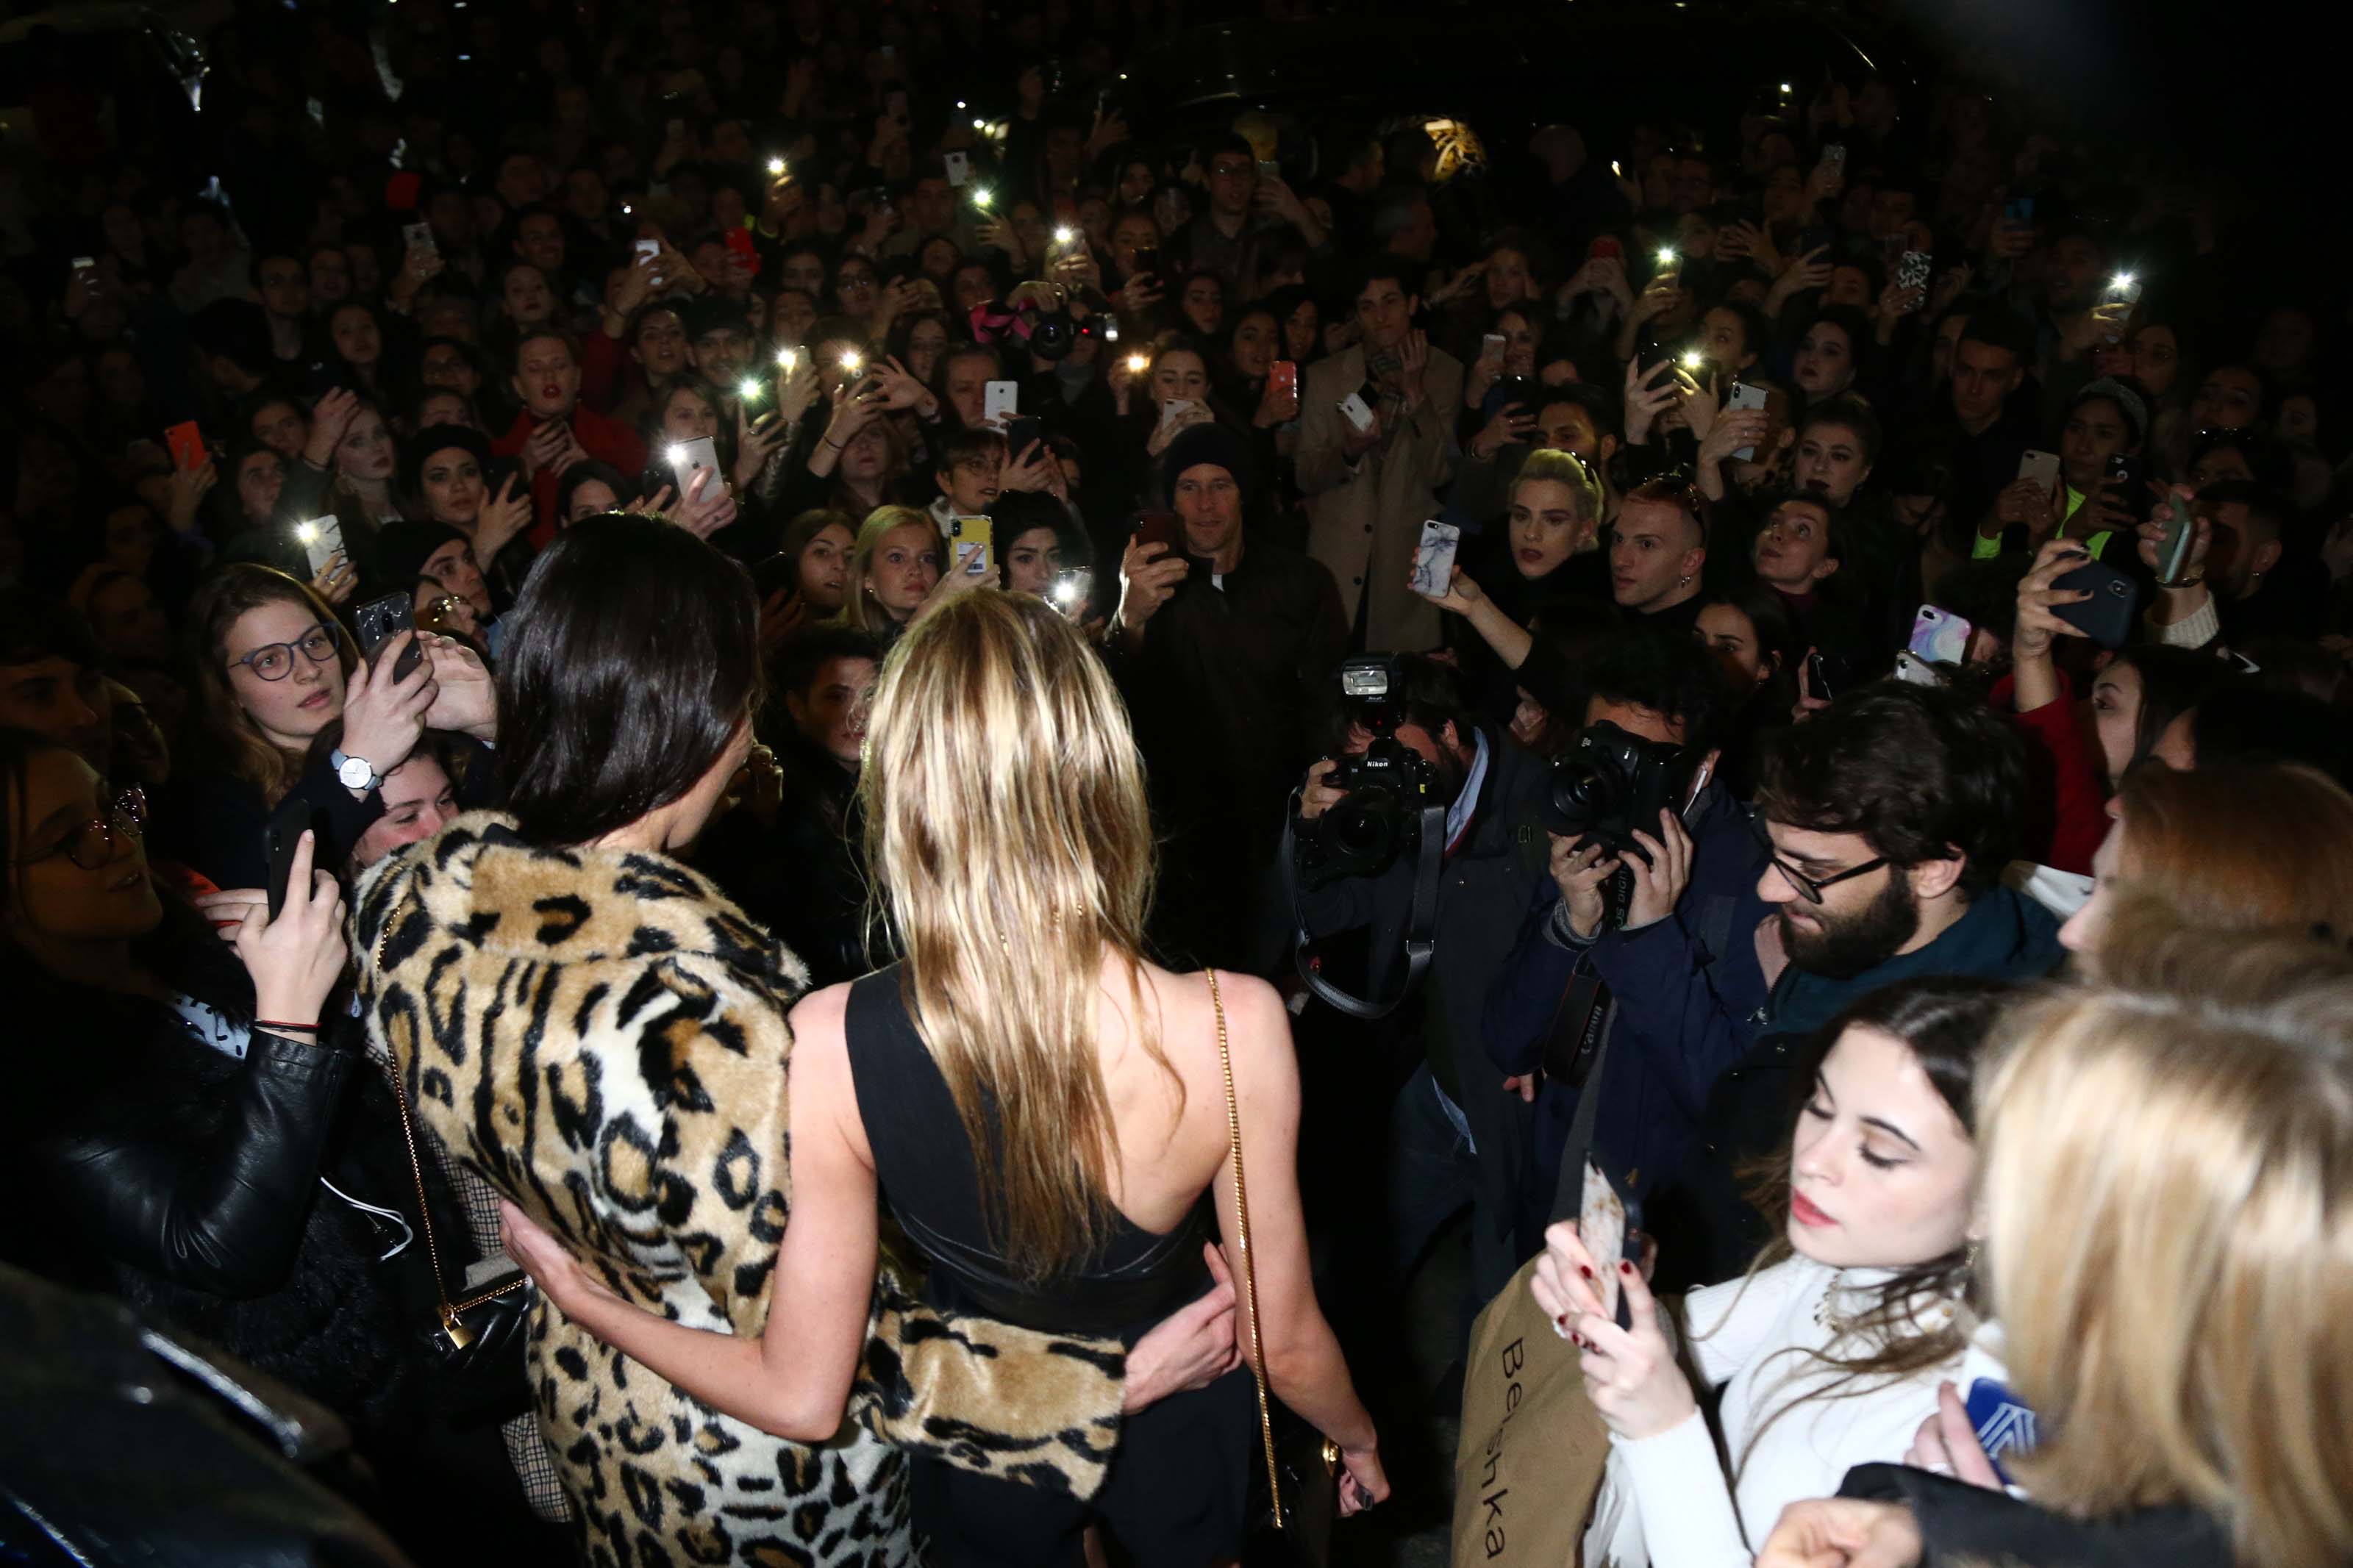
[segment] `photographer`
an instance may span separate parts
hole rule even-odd
[[[1398,1289],[1432,1239],[1466,1205],[1472,1210],[1471,1293],[1483,1302],[1507,1281],[1525,1251],[1515,1234],[1517,1182],[1526,1156],[1530,1110],[1519,1097],[1500,1092],[1481,1039],[1482,1006],[1535,887],[1546,875],[1541,823],[1548,777],[1545,763],[1471,718],[1451,669],[1426,658],[1396,655],[1387,663],[1387,693],[1353,708],[1340,754],[1312,765],[1297,798],[1298,913],[1310,938],[1368,928],[1367,995],[1386,998],[1399,987],[1420,853],[1443,853],[1432,924],[1435,939],[1418,1026],[1422,1060],[1396,1095],[1391,1118],[1384,1247]],[[1445,806],[1442,844],[1403,843],[1381,864],[1350,851],[1388,825],[1392,840],[1408,837],[1417,802],[1377,784],[1354,795],[1348,783],[1367,757],[1428,778],[1419,804]],[[1351,677],[1378,660],[1350,661]]]
[[[1645,1227],[1662,1235],[1681,1228],[1691,1239],[1692,1269],[1660,1275],[1665,1289],[1729,1279],[1742,1269],[1762,1238],[1739,1172],[1786,1133],[1788,1105],[1809,1087],[1792,1078],[1805,1042],[1842,1008],[1872,989],[1917,975],[1962,973],[2022,981],[2048,973],[2061,957],[2055,916],[1998,881],[2019,835],[2027,790],[2022,746],[2011,726],[1979,702],[1945,689],[1883,681],[1838,700],[1781,734],[1764,757],[1756,825],[1770,846],[1755,893],[1777,912],[1754,929],[1755,953],[1769,989],[1746,1049],[1715,1079],[1679,1168],[1646,1205]],[[1730,1052],[1738,1037],[1734,1021],[1686,1001],[1693,1037],[1678,1037],[1678,1048],[1695,1056]],[[1705,976],[1664,964],[1656,973],[1690,998]]]
[[[1770,910],[1755,891],[1763,858],[1740,805],[1719,781],[1712,726],[1723,696],[1714,662],[1700,645],[1647,627],[1629,632],[1591,661],[1581,740],[1559,763],[1559,778],[1590,778],[1620,802],[1645,799],[1640,771],[1656,774],[1670,805],[1636,820],[1592,822],[1583,833],[1551,833],[1551,867],[1485,1003],[1485,1039],[1493,1064],[1536,1100],[1535,1152],[1525,1190],[1528,1222],[1535,1227],[1577,1212],[1587,1149],[1567,1149],[1570,1117],[1582,1092],[1601,1093],[1591,1157],[1623,1180],[1636,1199],[1680,1163],[1715,1078],[1740,1056],[1767,991],[1751,934]],[[1627,742],[1640,742],[1635,770],[1625,767]],[[1681,1238],[1662,1229],[1661,1247],[1672,1252]],[[1620,919],[1609,907],[1613,890],[1624,899]]]

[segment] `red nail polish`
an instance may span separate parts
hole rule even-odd
[[[1633,1266],[1629,1262],[1621,1261],[1619,1266],[1621,1273],[1630,1276],[1634,1273]]]
[[[1579,1265],[1581,1276],[1589,1280],[1596,1279],[1595,1271],[1589,1267]]]
[[[1554,1321],[1558,1327],[1564,1330],[1567,1328],[1568,1320],[1566,1313],[1556,1314]]]

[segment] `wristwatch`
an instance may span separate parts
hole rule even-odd
[[[330,760],[339,780],[346,788],[362,791],[374,791],[381,785],[382,777],[367,760],[349,755],[338,748],[331,752]]]

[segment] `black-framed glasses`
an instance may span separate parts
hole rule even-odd
[[[1822,890],[1892,864],[1888,857],[1877,857],[1824,878],[1810,878],[1796,869],[1778,855],[1761,816],[1751,816],[1748,822],[1751,832],[1771,864],[1803,899],[1817,906],[1823,904]]]
[[[78,868],[90,872],[103,868],[113,860],[119,838],[137,841],[142,837],[147,808],[143,790],[134,786],[118,793],[101,816],[79,823],[52,846],[16,863],[20,866],[31,865],[61,854]]]
[[[285,679],[294,668],[293,659],[297,651],[315,664],[323,664],[339,656],[338,641],[324,623],[318,623],[293,642],[272,643],[255,648],[232,664],[231,668],[245,666],[258,678],[269,682]]]

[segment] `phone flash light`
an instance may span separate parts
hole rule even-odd
[[[1622,168],[1620,161],[1613,160],[1611,165],[1613,176],[1622,178]]]
[[[780,349],[776,355],[776,363],[780,369],[789,374],[797,368],[797,354],[792,349]]]
[[[1779,91],[1785,95],[1793,92],[1792,84],[1783,81],[1779,86]]]
[[[2126,289],[2132,287],[2136,280],[2133,274],[2126,272],[2116,274],[2112,281],[2112,288]]]
[[[1696,370],[1704,363],[1704,356],[1699,350],[1686,350],[1682,358],[1682,363],[1687,369]]]
[[[767,171],[771,176],[781,176],[786,171],[786,161],[780,157],[772,157],[767,163]]]
[[[1071,244],[1076,237],[1074,230],[1067,226],[1058,226],[1053,232],[1053,237],[1056,245],[1066,247]]]
[[[1131,373],[1142,373],[1149,367],[1149,358],[1146,354],[1137,353],[1129,356],[1126,363]]]
[[[862,354],[853,350],[842,352],[838,362],[844,370],[856,372],[863,363]]]
[[[668,447],[666,456],[670,464],[674,468],[684,461],[689,455],[684,446],[673,444]]]
[[[986,187],[976,189],[972,198],[976,206],[985,209],[990,207],[993,202],[993,193]]]
[[[1060,604],[1067,605],[1075,602],[1079,596],[1075,584],[1066,582],[1061,582],[1055,584],[1052,591],[1055,600]]]
[[[1657,263],[1662,268],[1674,265],[1678,258],[1678,253],[1674,247],[1662,247],[1657,254]]]
[[[976,131],[985,131],[987,127],[987,121],[980,119],[976,119],[972,121],[973,127]]]
[[[305,522],[297,526],[296,532],[299,542],[306,545],[316,542],[319,531],[314,524]]]
[[[958,110],[965,110],[967,106],[965,100],[956,100],[955,107]]]
[[[739,384],[739,395],[745,400],[756,399],[762,389],[762,384],[757,378],[746,378]]]

